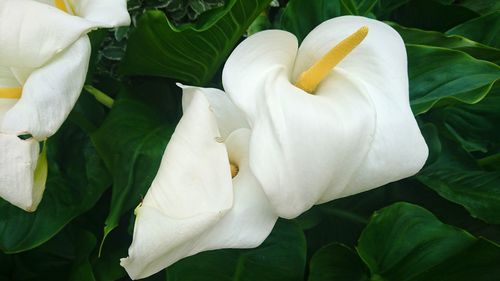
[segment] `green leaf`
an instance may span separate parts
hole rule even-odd
[[[95,281],[89,261],[89,255],[95,250],[96,242],[95,238],[91,233],[79,228],[69,225],[52,239],[38,248],[26,252],[10,255],[0,254],[0,270],[5,276],[2,280],[33,281],[46,280],[57,281]]]
[[[455,0],[434,0],[434,1],[439,3],[448,5],[453,3]]]
[[[365,16],[369,16],[372,11],[378,3],[379,0],[357,0],[356,3],[357,1],[358,14],[356,15]]]
[[[500,145],[500,131],[496,129],[500,121],[500,88],[494,86],[494,89],[482,100],[479,103],[471,105],[467,104],[457,104],[453,106],[449,106],[439,110],[432,111],[430,114],[430,120],[435,123],[439,124],[443,131],[446,131],[456,142],[460,143],[463,149],[469,152],[479,152],[486,153],[490,151],[497,151]]]
[[[402,6],[406,5],[410,0],[379,0],[375,6],[374,8],[374,12],[377,17],[379,20],[383,20],[388,19],[392,12]]]
[[[262,12],[252,23],[249,27],[247,31],[248,36],[250,36],[258,32],[269,29],[272,27],[272,23],[271,23],[267,13],[266,12]]]
[[[476,17],[478,16],[478,14],[464,7],[455,5],[449,5],[430,0],[411,0],[395,9],[388,17],[384,17],[382,19],[394,21],[404,26],[413,27],[429,30],[441,31],[445,31],[461,23]]]
[[[333,243],[326,246],[317,251],[312,258],[310,264],[310,271],[308,281],[369,281],[369,273],[367,268],[356,253],[355,253],[345,245]]]
[[[91,135],[93,141],[99,153],[103,158],[113,176],[113,189],[110,211],[105,223],[105,236],[118,225],[122,215],[138,205],[145,194],[157,172],[165,147],[174,129],[180,115],[180,90],[171,83],[162,79],[137,82],[121,91],[115,101],[112,109],[101,127]]]
[[[122,66],[123,73],[129,75],[149,75],[167,77],[197,85],[204,85],[211,79],[255,18],[266,8],[271,0],[251,0],[245,1],[229,0],[224,9],[217,9],[203,15],[196,24],[186,24],[176,28],[161,11],[154,10],[146,12],[140,19],[136,30],[131,34],[127,49]]]
[[[368,16],[378,0],[317,0],[313,1],[307,0],[291,0],[286,6],[280,18],[280,28],[295,34],[300,42],[305,38],[310,31],[323,22],[332,18],[344,15],[357,15]]]
[[[242,250],[220,250],[201,253],[194,256],[184,259],[167,268],[167,280],[172,281],[253,281],[257,280],[276,281],[299,281],[303,280],[306,250],[305,245],[305,240],[302,232],[298,226],[289,221],[279,220],[275,226],[271,234],[263,243],[260,247],[254,249]]]
[[[442,147],[441,142],[438,135],[438,130],[436,126],[434,124],[430,123],[425,123],[427,124],[420,125],[420,129],[424,137],[429,150],[429,154],[428,158],[426,162],[426,165],[433,163],[437,160],[442,151]]]
[[[463,230],[441,223],[432,213],[418,206],[406,203],[397,203],[375,213],[370,222],[360,237],[357,249],[358,253],[370,270],[372,276],[371,280],[401,281],[412,280],[410,281],[450,280],[459,281],[463,280],[492,281],[497,279],[500,273],[500,269],[497,265],[500,258],[500,247],[483,239],[478,239]]]
[[[74,218],[92,208],[102,194],[111,184],[109,176],[106,169],[87,136],[79,129],[67,122],[57,133],[46,142],[49,172],[44,196],[36,212],[28,213],[3,201],[0,202],[0,248],[2,252],[9,253],[21,252],[38,246],[48,240],[56,234],[68,223]]]
[[[90,232],[82,231],[80,235],[72,242],[74,242],[73,246],[75,247],[76,257],[73,263],[68,280],[69,281],[96,281],[93,271],[92,266],[90,262],[89,257],[95,249],[96,244],[96,239]]]
[[[459,253],[474,244],[474,237],[453,227],[443,224],[435,218],[433,214],[418,206],[405,203],[398,203],[374,213],[370,222],[361,235],[357,249],[359,254],[370,269],[372,275],[380,275],[387,280],[410,280],[431,267]]]
[[[124,268],[120,266],[120,258],[125,258],[128,254],[128,249],[131,242],[131,238],[127,231],[128,225],[124,224],[116,228],[110,235],[103,246],[100,255],[92,260],[92,267],[96,280],[101,281],[112,281],[119,280],[127,274]],[[133,220],[130,220],[131,226],[133,226]]]
[[[440,32],[432,31],[427,31],[419,29],[403,27],[395,23],[389,22],[389,23],[402,37],[406,44],[422,45],[452,49],[464,52],[478,59],[485,60],[498,64],[500,63],[500,50],[470,40],[464,37],[457,35],[446,35]]]
[[[500,224],[500,171],[487,171],[478,166],[476,162],[473,158],[457,145],[445,139],[441,139],[442,146],[442,150],[436,161],[426,167],[417,175],[417,179],[437,192],[443,197],[451,201],[464,206],[474,217],[482,219],[488,222]]]
[[[449,49],[418,45],[407,44],[409,67],[410,95],[411,105],[414,113],[419,114],[424,113],[437,104],[443,105],[459,101],[470,104],[476,103],[486,96],[494,84],[500,77],[500,67],[492,63],[476,59],[462,52]]]
[[[306,0],[291,0],[286,6],[281,17],[281,28],[295,34],[300,42],[304,39],[311,30],[324,21],[341,15],[341,5],[339,0],[318,0],[314,1]]]
[[[356,4],[353,0],[340,0],[340,2],[342,6],[342,8],[346,10],[348,14],[354,15],[358,15],[358,12],[359,14],[358,8]]]
[[[497,0],[461,0],[458,5],[461,5],[480,14],[487,14],[491,12],[492,11],[500,10],[500,2]]]
[[[500,275],[500,269],[498,266],[498,261],[500,257],[498,245],[494,245],[490,242],[482,239],[478,239],[473,246],[436,266],[424,273],[422,273],[416,281],[438,281],[447,280],[466,281],[470,280],[481,281],[496,281]]]
[[[490,46],[496,48],[500,48],[500,11],[496,11],[491,13],[468,21],[457,26],[451,29],[446,32],[447,34],[460,35],[466,37],[470,39]]]
[[[377,4],[378,0],[340,0],[342,7],[346,12],[345,14],[364,16],[368,16],[371,11],[374,7]]]
[[[500,247],[495,244],[484,239],[478,239],[463,230],[441,223],[433,214],[421,207],[407,203],[396,203],[375,213],[362,233],[357,246],[357,255],[346,246],[336,243],[329,244],[316,252],[310,261],[310,272],[308,281],[334,280],[387,281],[414,281],[463,280],[492,281],[496,279],[500,270],[496,265],[500,256]]]
[[[188,5],[190,8],[190,10],[188,10],[188,17],[193,20],[196,19],[202,14],[212,9],[224,6],[224,0],[188,0]],[[187,1],[182,1],[185,2]]]

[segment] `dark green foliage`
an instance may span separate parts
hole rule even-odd
[[[222,250],[205,252],[181,261],[170,267],[167,271],[167,277],[169,281],[207,281],[211,280],[226,281],[251,281],[255,280],[278,281],[297,281],[301,280],[304,273],[305,265],[306,246],[304,236],[300,228],[292,222],[283,221],[279,221],[276,225],[272,233],[259,248],[247,250]]]
[[[210,16],[201,17],[196,23],[184,25],[177,27],[160,11],[148,11],[141,16],[137,28],[131,35],[122,66],[123,73],[129,75],[147,75],[167,77],[195,85],[203,85],[210,81],[228,56],[231,51],[253,21],[259,14],[269,4],[270,0],[252,0],[244,1],[230,0],[223,9],[211,11]]]

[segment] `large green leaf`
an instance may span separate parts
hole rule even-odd
[[[495,64],[476,59],[460,51],[442,48],[419,45],[407,44],[409,67],[410,97],[412,109],[416,115],[427,111],[438,103],[444,104],[452,103],[458,101],[470,104],[476,103],[486,96],[495,82],[500,78],[500,67]]]
[[[97,281],[109,281],[122,280],[127,274],[124,268],[120,266],[120,259],[125,257],[128,255],[128,251],[131,241],[131,236],[127,231],[128,225],[124,223],[115,229],[110,235],[102,247],[99,256],[95,256],[91,261],[94,274]],[[132,228],[134,220],[131,217],[130,222],[130,228]],[[104,212],[99,212],[103,215],[107,214]],[[98,230],[102,231],[102,227]]]
[[[311,30],[324,21],[341,15],[341,4],[339,0],[319,0],[315,1],[305,0],[291,0],[286,6],[282,15],[280,24],[282,29],[289,31],[297,36],[299,42],[303,40]]]
[[[428,30],[445,31],[461,23],[476,17],[478,16],[478,14],[462,6],[452,5],[446,3],[450,1],[442,1],[444,3],[439,3],[440,1],[428,0],[413,0],[409,1],[401,1],[403,2],[407,2],[391,12],[389,16],[382,19],[394,21],[405,26],[414,27]],[[393,3],[396,1],[388,1]]]
[[[443,132],[446,131],[457,142],[461,144],[462,148],[469,152],[478,152],[487,153],[490,151],[497,151],[500,146],[500,132],[497,128],[500,123],[500,87],[495,85],[493,90],[482,100],[479,103],[471,105],[467,104],[457,104],[453,106],[448,106],[438,110],[431,111],[430,115],[428,119],[437,124],[441,127]]]
[[[95,281],[89,261],[89,255],[95,250],[96,242],[96,238],[90,233],[82,229],[71,226],[65,228],[52,239],[38,248],[26,252],[10,255],[0,254],[0,280],[11,281],[38,281],[42,280],[65,281]]]
[[[459,146],[452,142],[442,138],[442,149],[436,161],[427,166],[417,175],[417,179],[437,192],[442,196],[447,199],[463,206],[470,212],[472,216],[479,218],[491,223],[500,223],[500,171],[491,171],[485,170],[478,165],[476,161]],[[436,138],[440,136],[432,136]]]
[[[140,19],[136,30],[131,35],[122,66],[123,73],[130,75],[150,75],[167,77],[197,85],[203,85],[211,79],[250,25],[260,12],[265,9],[271,0],[229,0],[223,9],[216,9],[201,16],[196,24],[188,24],[177,27],[170,22],[163,12],[155,10],[147,11]]]
[[[500,10],[500,2],[497,0],[460,0],[462,1],[457,1],[459,5],[461,5],[480,14],[487,14],[491,12],[492,11]]]
[[[77,235],[75,240],[72,241],[75,248],[75,256],[68,279],[68,281],[96,281],[96,278],[94,276],[93,269],[89,257],[96,249],[97,241],[94,235],[86,231],[80,231]]]
[[[370,223],[361,235],[357,249],[359,254],[370,269],[372,274],[383,276],[382,280],[411,280],[426,270],[455,255],[473,245],[475,241],[474,237],[453,227],[442,224],[429,212],[417,206],[404,203],[397,203],[374,214]]]
[[[310,31],[323,22],[332,18],[344,15],[351,15],[372,16],[371,11],[377,3],[377,0],[317,0],[313,1],[307,0],[290,0],[287,4],[280,18],[280,28],[295,34],[300,42],[305,38]]]
[[[111,204],[105,228],[105,236],[117,226],[122,215],[139,204],[146,193],[158,169],[166,145],[174,129],[180,115],[180,90],[171,83],[163,79],[151,79],[135,83],[121,91],[114,103],[113,107],[102,126],[91,135],[98,151],[105,161],[113,176],[113,190]]]
[[[375,6],[374,8],[374,12],[378,19],[383,20],[388,19],[392,12],[402,6],[406,5],[410,0],[379,0]]]
[[[336,243],[330,244],[317,251],[311,259],[309,281],[335,280],[355,281],[430,281],[446,280],[463,281],[492,281],[497,279],[500,269],[496,265],[500,257],[500,246],[484,239],[478,239],[463,230],[442,223],[430,212],[419,206],[400,202],[376,212],[371,218],[369,223],[363,231],[358,241],[357,254],[352,251],[346,246]]]
[[[363,232],[359,240],[357,251],[370,270],[372,276],[370,280],[399,281],[420,281],[441,280],[468,281],[472,280],[479,281],[496,280],[500,274],[498,263],[500,259],[500,247],[488,241],[476,238],[463,230],[441,223],[432,213],[418,206],[406,203],[397,203],[374,214],[369,224]]]
[[[334,243],[335,244],[330,244],[317,251],[312,258],[310,264],[310,271],[308,281],[369,281],[369,273],[367,268],[356,253],[346,246]]]
[[[298,281],[303,280],[306,253],[305,242],[303,234],[299,227],[291,222],[279,220],[271,234],[260,247],[254,249],[242,250],[220,250],[201,253],[191,257],[182,260],[167,269],[167,280],[172,281],[253,281],[257,280],[276,281]]]
[[[446,32],[448,34],[460,35],[481,43],[497,48],[500,48],[500,9],[491,13],[471,20],[461,24],[451,29]]]
[[[3,201],[0,202],[0,247],[3,252],[10,253],[24,251],[35,247],[47,241],[57,233],[69,222],[74,218],[88,210],[96,203],[105,189],[109,187],[111,183],[110,178],[104,165],[92,145],[89,138],[79,129],[67,122],[54,137],[47,139],[47,152],[49,167],[49,172],[44,196],[36,212],[32,213],[25,212]]]
[[[340,0],[343,9],[345,14],[364,16],[370,16],[370,14],[372,10],[378,2],[378,0]]]
[[[457,35],[446,35],[440,32],[432,31],[427,31],[419,29],[403,27],[395,23],[388,23],[395,29],[396,29],[403,39],[406,44],[422,45],[446,48],[457,50],[464,52],[478,59],[487,60],[497,64],[500,64],[500,50],[495,48],[478,43],[464,37]]]
[[[425,1],[420,1],[424,3],[418,6],[421,10],[416,9],[412,17],[411,21],[418,21],[418,15],[424,16],[419,20],[423,25],[426,21],[428,24],[432,24],[432,21],[436,21],[440,18],[435,18],[436,14],[432,9],[435,9],[435,6],[438,6],[442,13],[443,16],[442,23],[450,20],[449,14],[453,20],[456,16],[460,19],[462,13],[471,14],[462,8],[449,7],[450,4],[464,7],[472,11],[482,15],[500,9],[500,2],[497,0],[462,0],[458,1],[450,0],[432,0],[437,3],[431,3],[427,5],[427,12],[426,9]],[[379,20],[385,20],[389,19],[392,13],[399,8],[407,5],[411,0],[378,0],[374,8],[374,12]],[[426,17],[430,14],[432,18],[430,19]],[[454,13],[458,13],[458,15],[453,15]],[[419,1],[419,0],[412,0],[415,1]],[[446,10],[443,9],[444,6]]]

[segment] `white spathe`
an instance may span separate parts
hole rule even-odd
[[[41,199],[33,196],[41,187],[35,188],[35,173],[39,151],[39,144],[35,139],[23,140],[14,135],[0,134],[0,168],[0,193],[3,198],[12,204],[31,212],[33,206],[39,203],[33,201]],[[43,185],[46,183],[44,179]]]
[[[90,43],[89,38],[85,35],[62,52],[56,55],[45,65],[32,71],[24,83],[23,87],[22,96],[12,108],[6,112],[3,119],[0,124],[0,132],[11,134],[31,134],[36,140],[43,140],[55,133],[67,117],[79,96],[85,80],[91,52]]]
[[[226,63],[223,73],[223,85],[232,100],[247,116],[252,129],[249,152],[250,168],[262,185],[265,192],[279,216],[293,219],[314,205],[368,190],[413,175],[420,170],[428,156],[428,149],[410,108],[407,68],[407,58],[404,44],[398,33],[385,23],[363,17],[343,16],[326,21],[310,32],[298,49],[296,36],[284,31],[271,30],[258,33],[243,41],[233,52]],[[333,47],[362,26],[367,26],[369,31],[365,40],[337,65],[319,86],[313,95],[293,86],[299,75],[319,60]]]
[[[125,26],[130,24],[130,19],[126,7],[126,0],[97,0],[75,1],[77,9],[75,16],[55,8],[55,1],[15,0],[0,0],[0,46],[0,64],[13,67],[29,67],[34,68],[42,66],[56,54],[61,52],[91,30],[102,27]]]
[[[136,210],[136,217],[132,244],[129,249],[129,257],[122,259],[121,263],[132,279],[145,278],[165,268],[184,257],[190,256],[202,251],[224,248],[251,248],[260,245],[272,230],[277,218],[260,185],[250,170],[248,162],[248,145],[250,131],[240,112],[220,90],[189,87],[183,87],[183,115],[164,153],[159,170],[143,201]],[[239,167],[239,172],[235,177],[231,178],[230,161]]]
[[[15,205],[28,211],[35,211],[43,195],[47,170],[45,155],[39,156],[39,142],[43,141],[55,133],[70,113],[82,89],[88,68],[91,50],[87,32],[100,27],[109,27],[129,25],[130,21],[126,6],[126,0],[99,0],[71,1],[75,9],[68,13],[55,7],[55,0],[0,0],[0,75],[0,88],[22,87],[21,99],[12,99],[0,98],[0,142],[2,146],[0,156],[0,196]],[[30,135],[34,138],[26,140],[19,139],[18,135]]]

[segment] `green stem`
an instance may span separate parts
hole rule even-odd
[[[500,163],[500,153],[496,153],[498,154],[491,155],[478,160],[477,159],[478,164],[482,167],[488,166],[494,164]]]
[[[114,101],[113,99],[103,92],[90,85],[85,85],[84,88],[87,92],[93,95],[96,99],[96,100],[105,106],[109,108],[112,108]]]

